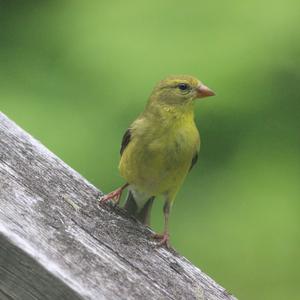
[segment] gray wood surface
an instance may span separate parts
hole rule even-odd
[[[121,209],[115,209],[108,207],[99,208],[96,201],[101,192],[42,145],[6,117],[0,113],[0,299],[14,300],[41,299],[184,299],[236,299],[187,260],[174,251],[156,247],[150,237],[151,231],[130,217]]]

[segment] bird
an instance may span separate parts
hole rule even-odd
[[[157,240],[160,246],[170,247],[169,218],[171,209],[177,194],[184,180],[197,161],[200,148],[200,136],[194,120],[194,108],[196,100],[215,95],[214,91],[209,88],[196,78],[189,75],[180,75],[176,76],[169,76],[159,82],[154,88],[147,102],[144,110],[125,132],[121,143],[119,169],[120,175],[125,181],[124,185],[110,193],[101,197],[99,202],[103,204],[111,201],[118,205],[124,189],[129,188],[124,208],[133,216],[145,225],[150,225],[150,215],[154,199],[158,197],[163,198],[164,229],[162,234],[153,233],[153,238]]]

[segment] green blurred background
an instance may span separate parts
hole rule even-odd
[[[300,147],[299,129],[300,109],[299,93],[300,89],[300,2],[295,0],[277,1],[266,0],[238,1],[139,1],[0,1],[0,109],[43,143],[65,161],[103,191],[108,192],[123,183],[118,173],[119,148],[123,132],[141,111],[154,84],[168,74],[193,74],[217,92],[217,96],[197,103],[196,121],[202,135],[202,145],[199,162],[186,181],[176,200],[171,218],[172,243],[176,249],[240,299],[299,299],[300,237],[299,211]],[[162,201],[156,201],[153,225],[157,231],[162,227]]]

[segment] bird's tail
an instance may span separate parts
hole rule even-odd
[[[133,216],[142,223],[146,225],[150,225],[151,210],[155,196],[149,198],[145,203],[145,204],[142,209],[139,209],[139,208],[134,197],[132,192],[130,190],[127,195],[126,201],[124,207],[129,214]]]

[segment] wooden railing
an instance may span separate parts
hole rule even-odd
[[[150,238],[151,231],[130,217],[120,208],[99,207],[96,201],[101,192],[37,141],[11,121],[0,112],[0,300],[55,299],[184,299],[231,300],[236,299],[186,259],[174,251],[155,247]]]

